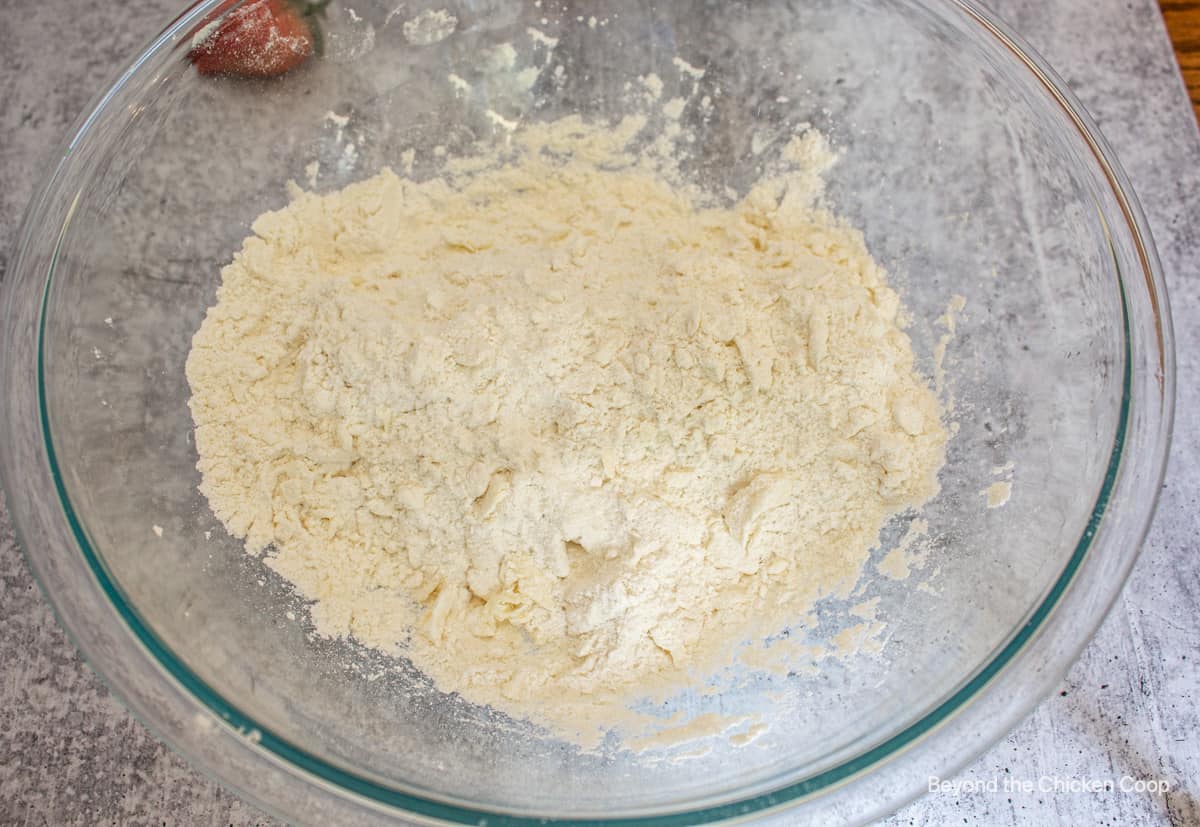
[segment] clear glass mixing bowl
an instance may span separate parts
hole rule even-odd
[[[966,0],[815,0],[797,3],[666,0],[654,4],[499,0],[342,0],[329,8],[326,57],[272,82],[199,77],[185,56],[214,1],[191,7],[143,52],[85,116],[27,215],[15,264],[3,286],[4,474],[9,504],[32,567],[80,649],[148,726],[196,765],[276,814],[315,825],[400,820],[501,825],[548,819],[574,823],[687,824],[759,816],[823,823],[866,820],[889,810],[963,764],[1015,724],[1059,678],[1098,625],[1132,565],[1154,505],[1168,445],[1173,389],[1172,343],[1163,282],[1144,220],[1121,171],[1091,123],[1044,65],[992,18]],[[771,729],[742,750],[724,746],[682,763],[582,753],[436,692],[419,673],[350,644],[310,638],[303,601],[218,526],[199,493],[183,363],[225,264],[258,214],[286,203],[285,180],[305,181],[318,161],[317,190],[340,188],[417,149],[417,176],[431,174],[436,144],[451,156],[497,136],[488,108],[513,121],[545,120],[572,112],[607,121],[622,115],[625,82],[654,71],[672,93],[710,95],[717,115],[692,125],[699,135],[689,172],[708,188],[744,190],[759,163],[805,121],[823,130],[844,153],[831,175],[830,201],[859,228],[904,295],[921,370],[933,376],[950,298],[967,299],[942,363],[957,425],[938,497],[928,507],[931,588],[866,572],[859,597],[876,597],[889,634],[882,655],[834,662],[704,702],[728,710],[773,692]],[[457,31],[435,45],[410,44],[403,25],[429,7],[457,17]],[[1012,476],[1011,500],[991,510],[981,495],[1002,474]],[[480,63],[488,47],[512,43],[514,65]],[[532,67],[540,73],[529,90],[506,76]],[[904,520],[886,530],[879,557],[897,542]],[[458,95],[448,74],[473,79],[472,95]]]

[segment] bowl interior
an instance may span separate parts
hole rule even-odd
[[[796,3],[700,2],[550,4],[476,0],[438,2],[459,20],[455,34],[431,46],[409,43],[402,26],[426,5],[344,0],[330,7],[327,55],[271,83],[200,77],[186,63],[187,41],[164,47],[124,82],[119,112],[110,108],[78,150],[90,161],[56,256],[43,311],[41,377],[49,446],[82,539],[120,591],[124,606],[163,644],[165,668],[192,674],[212,691],[206,702],[231,709],[316,759],[312,767],[345,771],[385,789],[477,808],[535,814],[634,815],[723,803],[812,778],[817,788],[841,768],[914,725],[992,661],[1043,600],[1077,550],[1104,485],[1121,417],[1126,338],[1119,280],[1108,239],[1109,188],[1071,124],[1028,71],[948,4],[877,0]],[[843,153],[830,175],[830,204],[862,231],[907,304],[920,370],[932,380],[943,375],[954,428],[940,494],[926,509],[928,563],[904,581],[869,566],[854,602],[875,598],[887,632],[883,652],[812,664],[723,693],[682,698],[690,711],[763,711],[773,724],[748,747],[723,745],[685,762],[639,760],[627,753],[587,754],[435,690],[418,671],[350,643],[311,637],[304,601],[219,526],[199,493],[184,361],[226,264],[259,213],[287,203],[286,180],[295,180],[328,191],[371,175],[414,148],[417,177],[437,174],[439,145],[453,158],[480,141],[503,140],[486,111],[529,122],[575,113],[606,123],[629,110],[625,83],[652,72],[664,80],[664,96],[711,97],[716,116],[690,123],[699,139],[686,171],[707,189],[742,191],[803,123],[818,127]],[[873,556],[877,563],[901,540],[912,514],[890,524]],[[512,67],[487,63],[488,50],[509,42],[517,54]],[[1011,499],[994,509],[981,491],[1011,480]],[[850,607],[831,603],[820,612],[834,630]],[[450,73],[473,80],[473,94],[457,95]],[[951,329],[945,315],[955,295],[966,300]],[[540,73],[531,89],[514,80],[530,66]],[[698,78],[675,59],[705,70]]]

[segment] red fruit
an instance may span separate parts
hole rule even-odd
[[[189,53],[189,57],[201,75],[226,74],[248,77],[270,77],[283,74],[301,64],[313,54],[315,46],[314,25],[306,8],[296,5],[290,0],[252,0],[228,14]],[[218,8],[218,14],[232,5],[235,0],[231,0]]]

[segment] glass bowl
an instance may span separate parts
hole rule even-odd
[[[325,56],[270,82],[202,77],[186,56],[217,2],[197,3],[133,61],[81,121],[27,214],[14,267],[3,286],[3,473],[10,507],[31,566],[79,648],[143,722],[190,761],[272,813],[309,824],[394,822],[691,824],[760,816],[821,823],[865,821],[891,810],[964,764],[1016,724],[1060,678],[1097,627],[1130,570],[1152,513],[1168,448],[1173,392],[1172,338],[1162,278],[1146,224],[1123,173],[1089,119],[1044,64],[988,14],[967,0],[814,0],[802,3],[671,0],[650,4],[498,0],[345,0],[328,8]],[[305,601],[219,527],[200,494],[183,362],[226,263],[259,213],[286,204],[289,178],[326,192],[368,176],[415,147],[418,175],[432,174],[438,144],[451,158],[475,141],[499,140],[489,108],[511,121],[538,121],[573,113],[604,123],[622,115],[624,83],[654,71],[668,88],[717,100],[717,116],[701,124],[690,174],[709,190],[744,190],[759,162],[805,122],[825,132],[843,156],[830,175],[829,202],[860,229],[903,297],[920,370],[943,379],[955,429],[937,498],[927,506],[925,587],[868,569],[859,587],[889,631],[880,655],[825,662],[773,682],[770,728],[748,747],[720,746],[684,762],[582,752],[438,692],[415,670],[351,643],[311,636]],[[403,26],[431,8],[457,18],[454,34],[429,44]],[[732,709],[767,692],[753,685],[706,701]],[[899,542],[906,516],[884,530],[876,562]],[[992,509],[983,493],[1011,481],[1011,499]],[[514,60],[485,66],[480,57],[509,42]],[[477,78],[475,95],[459,96],[448,75]],[[954,325],[944,314],[956,295],[967,300]],[[533,86],[507,82],[533,67]]]

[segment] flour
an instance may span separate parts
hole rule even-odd
[[[990,485],[979,494],[986,499],[988,509],[992,509],[1000,507],[1006,504],[1011,497],[1012,487],[1012,483],[1008,481],[998,481]]]
[[[792,141],[773,174],[729,206],[673,182],[663,160],[636,156],[628,149],[647,121],[630,117],[612,129],[569,120],[520,127],[503,149],[448,163],[446,176],[417,183],[389,171],[325,196],[301,192],[287,208],[262,215],[223,276],[218,298],[195,337],[187,365],[203,493],[226,528],[311,600],[315,629],[411,659],[441,689],[541,725],[583,745],[622,723],[630,703],[657,688],[683,687],[732,661],[739,647],[799,621],[822,596],[848,596],[887,518],[934,495],[947,437],[936,398],[914,370],[910,341],[897,322],[901,303],[857,231],[818,207],[821,176],[834,157],[815,132]]]
[[[749,716],[726,716],[713,713],[705,713],[686,720],[681,714],[668,721],[668,726],[659,732],[630,740],[630,748],[636,752],[644,752],[709,738],[740,727],[750,720]]]
[[[986,499],[987,508],[991,509],[1004,506],[1012,496],[1012,479],[1016,463],[1009,461],[1000,466],[993,467],[991,472],[995,475],[1000,475],[1005,478],[993,483],[979,493]]]
[[[435,44],[447,38],[455,31],[458,21],[456,17],[443,9],[427,9],[404,23],[402,27],[402,31],[405,38],[410,44],[423,46]]]
[[[926,538],[928,534],[928,522],[921,517],[912,521],[897,545],[879,563],[878,570],[890,578],[897,580],[908,580],[913,568],[923,566],[927,557],[927,548],[914,548],[918,542]]]

